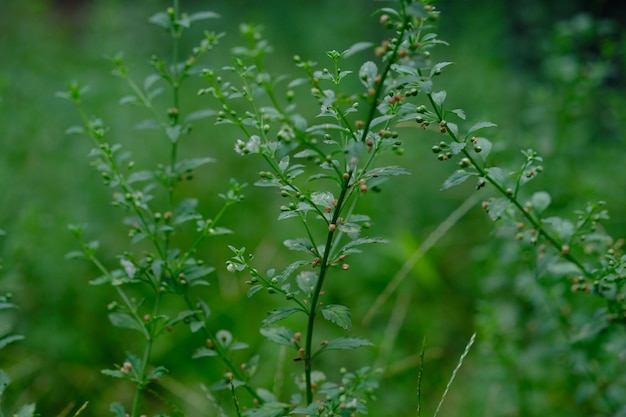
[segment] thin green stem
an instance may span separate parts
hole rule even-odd
[[[329,261],[336,228],[329,228],[324,253],[321,262],[320,271],[316,285],[312,295],[311,303],[308,318],[305,346],[304,362],[307,404],[311,404],[313,400],[313,392],[311,375],[312,373],[312,343],[315,321],[319,299],[327,272],[330,266]],[[341,193],[337,200],[337,204],[331,222],[331,226],[336,225],[348,191],[350,178],[347,178],[343,184]]]

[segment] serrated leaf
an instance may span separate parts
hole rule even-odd
[[[493,221],[497,220],[510,204],[509,200],[505,198],[499,198],[490,202],[487,209],[489,216]]]
[[[126,183],[129,184],[140,181],[145,181],[149,180],[154,179],[154,174],[152,171],[144,170],[140,171],[134,172],[127,177]]]
[[[361,51],[371,48],[374,44],[370,42],[358,42],[349,47],[349,48],[342,53],[343,58],[347,58]]]
[[[289,249],[292,250],[305,252],[310,254],[313,246],[310,240],[303,238],[299,238],[297,239],[292,239],[286,240],[282,243]]]
[[[477,138],[476,145],[481,147],[481,152],[477,154],[480,159],[484,162],[487,158],[490,153],[492,148],[492,143],[487,139],[482,137],[478,137],[480,138]]]
[[[122,328],[126,328],[136,330],[142,332],[144,331],[143,325],[139,324],[130,314],[118,312],[108,314],[109,319],[113,325],[113,326]]]
[[[119,370],[104,369],[100,372],[104,375],[106,375],[110,377],[122,379],[128,379],[128,374],[124,373]]]
[[[491,127],[496,127],[497,125],[491,122],[486,121],[482,121],[477,123],[470,128],[467,133],[468,136],[472,133],[481,129]]]
[[[337,325],[345,330],[349,330],[351,327],[351,314],[349,310],[346,306],[333,304],[329,304],[322,308],[321,312],[324,318],[328,320]]]
[[[146,379],[150,381],[155,380],[159,378],[163,375],[169,372],[168,369],[162,366],[158,366],[153,370],[146,376]]]
[[[505,178],[505,175],[502,169],[498,167],[489,167],[491,168],[486,168],[485,170],[489,175],[492,178],[497,182],[501,184]]]
[[[265,318],[262,322],[262,326],[266,327],[277,321],[281,320],[301,310],[297,307],[279,307],[268,312]]]
[[[317,283],[318,276],[315,272],[311,271],[302,271],[296,278],[296,282],[299,288],[309,297],[313,292]]]
[[[373,346],[374,344],[367,339],[351,337],[341,337],[331,340],[324,346],[324,350],[352,350],[364,346]]]
[[[126,411],[121,403],[117,402],[113,402],[110,407],[109,410],[114,416],[115,417],[124,417],[127,415]]]
[[[551,217],[541,220],[545,223],[550,224],[554,232],[558,235],[561,240],[565,241],[569,240],[574,233],[575,229],[573,223],[568,220],[557,217]]]
[[[264,327],[260,329],[260,333],[271,341],[278,344],[288,346],[294,346],[294,336],[293,331],[283,326],[272,326],[270,327]]]
[[[311,200],[314,204],[324,206],[330,206],[332,205],[335,198],[332,193],[328,192],[312,192],[310,198]]]
[[[431,80],[426,80],[418,83],[422,91],[427,94],[431,94],[432,92],[432,90],[433,84]]]
[[[467,172],[463,170],[458,170],[448,177],[439,190],[441,191],[445,190],[460,184],[466,181],[472,174]]]
[[[531,198],[531,203],[534,210],[538,213],[542,212],[549,206],[551,202],[551,198],[550,194],[544,191],[540,191],[534,193]]]

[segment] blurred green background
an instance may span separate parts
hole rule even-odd
[[[160,141],[131,127],[144,117],[141,110],[118,105],[128,86],[111,75],[105,56],[122,51],[137,81],[148,75],[150,55],[169,56],[168,36],[146,19],[169,5],[165,0],[1,1],[0,5],[0,225],[7,235],[0,236],[1,290],[10,292],[21,309],[0,315],[1,327],[27,338],[0,351],[0,365],[14,380],[2,407],[37,402],[40,415],[69,415],[85,401],[91,402],[84,415],[107,415],[110,402],[129,399],[130,386],[99,374],[99,370],[123,361],[124,352],[137,347],[126,332],[109,325],[105,306],[116,297],[110,289],[87,285],[98,273],[87,263],[65,260],[65,254],[79,247],[66,228],[69,223],[88,223],[87,238],[101,240],[100,256],[112,265],[128,244],[121,212],[110,207],[110,193],[86,158],[92,144],[85,138],[65,135],[65,129],[80,122],[74,107],[54,96],[74,80],[90,86],[85,108],[111,125],[110,139],[132,150],[138,165],[150,164],[166,152]],[[439,193],[439,187],[455,167],[435,160],[429,148],[440,139],[437,134],[406,129],[401,133],[407,153],[393,162],[407,167],[413,175],[386,183],[380,195],[368,196],[363,210],[375,220],[370,234],[392,240],[354,262],[349,279],[329,281],[328,294],[353,310],[354,334],[370,338],[380,347],[346,355],[328,355],[327,368],[363,366],[375,362],[388,367],[370,415],[416,415],[419,356],[424,339],[427,345],[421,397],[426,416],[431,414],[470,335],[476,330],[479,336],[440,415],[489,416],[595,416],[626,415],[626,335],[621,328],[573,341],[602,304],[590,296],[569,293],[569,282],[533,278],[533,253],[507,236],[500,236],[477,202],[419,262],[371,322],[360,320],[397,271],[441,223],[474,192],[472,184]],[[615,237],[625,236],[626,177],[624,173],[626,108],[625,10],[616,1],[449,1],[436,4],[442,12],[439,33],[451,46],[437,48],[433,60],[456,62],[437,80],[439,89],[447,89],[450,106],[464,109],[470,121],[490,120],[499,125],[488,136],[494,144],[492,163],[514,169],[521,161],[519,150],[532,146],[544,157],[546,170],[528,191],[546,189],[553,195],[552,214],[571,216],[589,200],[605,200],[613,218],[604,226]],[[183,49],[189,50],[205,29],[228,32],[221,46],[204,58],[200,67],[218,68],[229,62],[229,48],[239,43],[237,28],[243,22],[261,24],[274,50],[269,64],[271,72],[296,74],[291,58],[295,53],[325,64],[325,50],[343,50],[358,41],[380,41],[385,36],[372,12],[382,3],[359,0],[263,1],[181,1],[184,11],[213,10],[223,18],[200,23],[185,35]],[[244,202],[230,211],[225,222],[236,234],[212,240],[203,249],[203,257],[218,268],[206,292],[216,329],[227,328],[266,357],[260,378],[271,381],[276,349],[257,334],[260,318],[281,301],[259,296],[247,301],[242,277],[225,272],[229,244],[256,252],[259,269],[287,264],[293,256],[280,246],[283,239],[300,236],[286,223],[275,223],[280,201],[270,191],[250,186]],[[251,184],[263,166],[260,160],[239,157],[231,150],[239,133],[206,120],[198,123],[182,154],[215,156],[217,162],[201,169],[183,192],[200,198],[200,209],[209,214],[217,210],[216,193],[226,190],[230,176]],[[187,359],[201,342],[186,334],[175,335],[158,346],[155,360],[173,370],[162,390],[171,391],[187,415],[214,415],[197,386],[210,383],[224,371],[217,362]],[[205,84],[197,78],[187,84],[182,109],[213,107],[212,102],[194,93]],[[390,334],[390,323],[398,325],[397,335]],[[350,61],[357,68],[362,54]]]

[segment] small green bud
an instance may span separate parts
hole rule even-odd
[[[440,146],[436,145],[434,145],[431,149],[433,153],[437,154],[441,152],[441,150],[442,150]]]
[[[459,161],[459,165],[464,168],[467,167],[469,167],[471,165],[471,161],[467,158],[463,158]]]

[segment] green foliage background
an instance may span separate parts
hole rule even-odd
[[[77,244],[65,227],[70,223],[89,223],[88,235],[101,241],[103,258],[112,263],[127,239],[120,212],[109,207],[110,196],[86,157],[92,144],[63,132],[78,120],[73,107],[53,96],[73,79],[92,86],[85,107],[108,122],[116,139],[133,152],[138,165],[160,157],[154,138],[132,128],[142,111],[116,104],[127,88],[111,75],[103,55],[123,51],[137,81],[147,75],[150,54],[167,54],[167,37],[146,18],[169,4],[163,1],[92,1],[80,7],[71,3],[11,0],[0,4],[0,227],[8,233],[0,239],[0,259],[5,259],[0,289],[12,292],[21,310],[1,315],[2,327],[27,336],[25,340],[0,351],[0,364],[15,380],[5,403],[37,402],[41,415],[63,415],[88,400],[91,415],[106,415],[109,402],[128,397],[127,387],[100,374],[99,370],[120,362],[132,343],[125,332],[109,325],[105,308],[114,295],[87,283],[98,274],[90,265],[63,259]],[[584,329],[593,329],[593,312],[601,306],[590,296],[569,293],[570,283],[534,279],[531,252],[496,229],[477,204],[415,265],[406,281],[367,327],[359,322],[400,266],[474,190],[471,184],[441,193],[439,187],[451,171],[450,165],[436,161],[430,150],[439,134],[408,129],[402,133],[407,153],[399,161],[414,175],[393,180],[369,198],[373,235],[389,238],[391,243],[355,260],[349,277],[329,282],[328,294],[354,311],[355,331],[381,345],[393,343],[392,350],[363,349],[348,357],[334,355],[328,369],[359,366],[377,361],[390,365],[371,415],[415,415],[418,360],[424,338],[427,346],[422,395],[425,409],[434,409],[448,377],[472,332],[478,330],[478,344],[469,356],[443,411],[446,415],[491,416],[537,415],[566,416],[609,415],[623,407],[626,336],[621,328],[576,339]],[[500,125],[491,136],[498,165],[517,167],[521,148],[534,147],[545,158],[546,172],[533,186],[551,191],[555,215],[569,215],[589,200],[606,200],[613,217],[605,226],[614,237],[625,236],[626,177],[624,173],[626,112],[625,40],[618,11],[602,17],[602,1],[591,8],[580,2],[442,1],[441,37],[452,45],[437,49],[435,60],[456,62],[439,80],[452,106],[463,108],[471,121],[490,120]],[[371,13],[380,4],[358,0],[299,2],[213,1],[207,6],[224,18],[206,24],[228,33],[223,43],[202,65],[215,69],[228,62],[228,48],[238,43],[237,26],[243,22],[261,23],[274,49],[271,71],[295,73],[291,58],[295,53],[325,64],[325,50],[344,50],[356,41],[381,39],[381,29]],[[257,255],[258,268],[285,265],[290,259],[280,242],[295,235],[288,222],[275,223],[281,197],[269,198],[266,191],[248,187],[246,201],[229,213],[227,223],[236,234],[213,240],[203,250],[206,261],[218,267],[206,292],[217,328],[226,328],[270,359],[277,351],[258,335],[258,325],[265,312],[280,303],[268,296],[246,300],[243,279],[226,272],[224,262],[230,255],[226,245],[245,246]],[[251,184],[262,165],[251,158],[242,159],[232,151],[235,131],[205,121],[196,125],[193,141],[186,144],[184,152],[215,157],[218,162],[202,169],[184,192],[199,197],[201,209],[210,212],[231,176]],[[165,387],[186,400],[188,415],[210,415],[197,385],[219,377],[222,371],[214,362],[188,359],[199,341],[175,333],[156,353],[177,378],[166,378]],[[188,108],[206,107],[206,100],[195,96],[203,81],[193,80],[182,100]],[[183,1],[182,8],[191,11],[207,8],[202,2]],[[185,38],[190,48],[204,28],[195,28]],[[409,311],[401,322],[391,318],[404,304]],[[267,381],[274,377],[270,360],[262,364]],[[386,334],[389,322],[399,325],[397,338]]]

